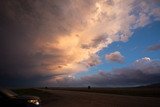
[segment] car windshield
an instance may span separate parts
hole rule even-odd
[[[3,93],[9,97],[16,97],[17,95],[17,94],[10,90],[6,89],[5,89],[1,91],[3,92]]]

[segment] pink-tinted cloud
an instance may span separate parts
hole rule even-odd
[[[148,20],[152,19],[153,21],[159,19],[159,8],[155,7],[156,3],[151,1],[141,0],[140,1],[134,0],[88,0],[58,0],[32,1],[14,0],[8,1],[2,0],[0,3],[0,14],[1,18],[0,23],[0,28],[2,29],[0,33],[1,37],[0,38],[1,47],[0,56],[1,60],[0,65],[1,68],[0,77],[3,77],[4,83],[9,84],[11,83],[7,81],[17,80],[18,82],[19,78],[25,81],[31,77],[34,81],[40,81],[42,80],[38,78],[50,79],[51,75],[53,78],[58,78],[57,76],[64,77],[79,72],[87,71],[88,67],[95,66],[100,63],[99,57],[97,53],[104,48],[105,48],[110,44],[116,41],[126,41],[132,36],[134,29],[144,26],[152,22]],[[118,62],[122,62],[119,58]],[[34,77],[38,79],[34,80]]]
[[[88,76],[82,77],[80,81],[84,81],[88,84],[86,85],[101,86],[114,86],[112,87],[121,86],[135,86],[148,84],[157,83],[160,81],[160,61],[150,60],[151,59],[146,57],[141,59],[140,59],[136,61],[132,64],[130,66],[116,69],[114,69],[110,71],[102,71],[96,74]]]
[[[125,56],[121,55],[122,54],[118,51],[108,54],[107,53],[105,57],[106,59],[107,60],[113,62],[123,63],[124,61],[124,57]]]
[[[55,80],[50,81],[50,84],[54,84],[54,86],[87,86],[89,85],[95,87],[93,86],[108,87],[113,87],[132,86],[139,86],[148,84],[157,83],[160,81],[160,61],[153,60],[148,57],[143,57],[145,58],[139,59],[134,62],[129,66],[124,67],[116,69],[114,69],[110,71],[100,71],[97,73],[92,75],[84,76],[79,79],[78,79],[73,76],[67,75],[69,76],[58,76],[57,80],[53,79]]]

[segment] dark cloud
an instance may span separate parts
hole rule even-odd
[[[41,10],[37,11],[35,11],[34,2],[27,1],[21,0],[9,1],[1,0],[0,5],[0,28],[1,32],[0,47],[1,51],[0,52],[0,60],[1,58],[0,65],[0,84],[4,86],[14,86],[36,85],[38,81],[46,77],[41,75],[45,75],[44,74],[49,71],[39,71],[39,69],[43,67],[41,67],[42,63],[39,58],[36,58],[34,54],[38,51],[37,49],[36,40],[37,42],[37,37],[39,38],[43,37],[38,33],[42,31],[42,19],[43,13],[41,15],[40,11],[42,12]],[[45,34],[45,32],[42,34],[47,36],[47,31]]]
[[[81,86],[85,86],[85,87],[89,85],[94,87],[121,87],[138,86],[145,85],[155,83],[159,83],[160,81],[160,61],[151,60],[150,58],[146,57],[143,58],[138,60],[137,60],[134,62],[129,66],[121,68],[114,69],[110,71],[98,71],[98,73],[92,75],[84,76],[79,79],[78,79],[73,76],[69,76],[62,78],[56,80],[58,81],[51,81],[52,84],[54,84],[54,86],[77,86],[75,87]]]
[[[155,83],[159,83],[160,81],[160,62],[158,61],[149,61],[145,62],[144,60],[146,59],[143,59],[139,60],[132,65],[128,67],[123,68],[115,69],[109,72],[100,71],[99,73],[94,75],[83,77],[82,76],[81,81],[85,82],[89,85],[98,86],[114,86],[112,87],[121,86],[135,86],[149,84]],[[144,62],[143,64],[141,63]],[[137,63],[136,65],[134,64]],[[139,62],[140,60],[140,64]]]
[[[51,1],[49,0],[42,1],[37,0],[33,1],[19,0],[1,0],[0,3],[0,50],[1,48],[0,55],[0,85],[7,86],[14,86],[37,85],[41,85],[41,80],[46,81],[44,80],[49,80],[48,75],[51,75],[52,79],[56,77],[54,76],[66,74],[66,70],[64,73],[62,68],[65,68],[68,63],[71,63],[75,60],[73,55],[68,56],[63,47],[60,48],[56,45],[60,44],[57,38],[62,38],[68,36],[73,30],[75,31],[80,30],[85,23],[82,19],[84,19],[86,14],[87,14],[91,11],[87,9],[88,7],[92,8],[92,2],[73,1],[67,0],[60,1],[58,0]],[[87,10],[89,11],[83,11],[83,9]]]
[[[130,37],[132,25],[135,25],[137,21],[135,19],[136,15],[128,13],[135,7],[127,4],[132,4],[134,1],[128,2],[118,2],[111,0],[107,0],[105,4],[103,1],[91,0],[36,0],[32,1],[28,0],[0,0],[0,60],[0,85],[9,86],[42,85],[42,81],[46,82],[52,79],[60,79],[57,77],[64,77],[64,75],[68,76],[70,74],[86,70],[89,67],[99,64],[99,60],[97,56],[96,57],[97,52],[108,46],[108,45],[114,41],[119,41],[119,35],[115,35],[118,31],[127,35],[122,39],[126,40]],[[149,10],[143,9],[149,13],[152,11],[152,6],[148,6],[151,8]],[[82,44],[89,44],[88,48],[83,48]],[[153,13],[157,14],[157,10]],[[125,7],[126,12],[123,11]],[[112,10],[114,12],[107,12]],[[150,15],[145,17],[151,17]],[[122,28],[121,25],[125,25]],[[110,7],[108,8],[108,4]]]
[[[148,47],[149,52],[150,51],[155,51],[160,50],[160,44],[155,44]]]

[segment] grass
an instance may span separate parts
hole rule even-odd
[[[72,91],[89,92],[95,93],[112,94],[123,95],[134,96],[151,97],[156,97],[160,98],[160,88],[93,88],[89,89],[85,88],[49,88],[47,89],[58,90],[63,90]],[[42,102],[43,104],[48,102],[48,100],[56,100],[56,98],[56,97],[59,97],[53,94],[35,89],[29,88],[31,89],[20,89],[14,90],[17,94],[22,95],[32,95],[37,96],[41,98],[43,102]],[[55,99],[53,99],[54,97]]]
[[[150,97],[159,97],[160,99],[160,88],[93,88],[89,89],[85,88],[58,88],[60,90],[76,91],[87,92],[99,93],[110,94],[124,95],[135,96]],[[57,89],[57,88],[50,88],[54,90],[55,89]]]

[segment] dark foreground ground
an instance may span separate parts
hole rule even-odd
[[[134,89],[129,88],[121,89],[122,88],[116,89],[92,89],[74,88],[69,88],[71,89],[66,88],[54,89],[56,88],[52,89],[26,89],[14,90],[18,93],[22,95],[23,94],[35,95],[41,97],[42,101],[42,107],[159,107],[160,105],[160,89],[158,88],[153,89],[147,88],[132,88]]]

